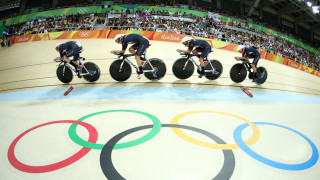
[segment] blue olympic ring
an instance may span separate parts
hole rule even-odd
[[[279,169],[295,171],[307,169],[311,167],[316,164],[319,158],[319,155],[318,150],[314,143],[311,140],[301,133],[293,129],[286,127],[285,126],[272,123],[262,122],[253,122],[254,124],[259,125],[271,125],[280,127],[291,131],[296,133],[305,139],[310,145],[312,149],[312,155],[310,159],[303,163],[297,164],[288,164],[276,162],[261,156],[248,147],[243,140],[241,136],[242,131],[247,127],[250,125],[246,124],[243,124],[237,127],[234,131],[233,136],[235,140],[235,141],[242,150],[247,154],[253,158],[263,163],[272,167],[279,168]]]

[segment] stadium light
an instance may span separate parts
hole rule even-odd
[[[313,13],[318,14],[320,9],[320,6],[313,6],[312,9]]]

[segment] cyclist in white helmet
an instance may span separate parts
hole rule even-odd
[[[257,76],[257,69],[256,67],[260,58],[260,54],[258,50],[254,47],[247,47],[243,45],[239,45],[237,48],[237,51],[243,55],[240,57],[235,57],[236,60],[244,60],[250,63],[249,58],[253,58],[252,67],[253,71],[253,75],[252,77],[254,80]]]
[[[201,78],[205,75],[204,69],[205,63],[204,65],[204,60],[208,55],[211,51],[211,46],[207,41],[199,39],[195,39],[191,37],[184,37],[182,40],[183,45],[184,45],[189,48],[186,50],[177,49],[178,54],[179,53],[183,53],[190,54],[191,52],[194,54],[199,54],[197,53],[201,52],[201,54],[199,58],[201,69],[200,73],[198,77]]]
[[[145,54],[146,50],[149,46],[149,40],[145,37],[139,34],[128,34],[130,35],[122,34],[118,34],[117,36],[116,34],[115,41],[117,43],[122,44],[122,50],[115,50],[111,51],[111,53],[116,54],[124,53],[126,50],[128,46],[128,44],[134,44],[129,48],[129,52],[136,55],[135,56],[135,57],[139,70],[137,78],[140,79],[144,74],[142,67],[141,56]]]

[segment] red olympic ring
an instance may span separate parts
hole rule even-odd
[[[17,169],[24,172],[31,173],[43,173],[52,171],[60,169],[69,165],[75,162],[80,159],[88,153],[91,149],[87,148],[83,148],[75,154],[68,158],[59,162],[53,164],[41,166],[32,166],[21,163],[16,157],[14,153],[14,149],[18,141],[25,135],[31,131],[40,127],[52,124],[61,123],[71,123],[78,124],[84,127],[88,130],[89,134],[89,139],[88,141],[92,143],[96,143],[98,136],[97,130],[91,125],[87,123],[81,121],[71,120],[63,120],[59,121],[55,121],[42,124],[34,127],[24,132],[17,137],[11,144],[8,151],[8,159],[11,165]]]

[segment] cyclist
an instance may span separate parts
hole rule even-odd
[[[69,58],[73,56],[73,60],[79,60],[80,54],[83,50],[82,45],[79,42],[71,41],[64,43],[57,43],[55,49],[60,53],[60,57],[58,57],[53,60],[58,61],[64,60],[74,66],[78,76],[80,79],[79,71],[81,67],[78,62],[79,61],[71,61]]]
[[[5,47],[7,44],[7,43],[9,36],[9,32],[8,28],[4,28],[6,29],[3,31],[3,41],[2,41]]]
[[[186,50],[177,49],[177,52],[179,53],[183,53],[190,54],[191,52],[194,54],[198,54],[200,51],[201,53],[200,57],[199,55],[199,60],[201,68],[201,70],[198,77],[201,78],[205,75],[204,68],[205,68],[204,59],[207,58],[208,55],[211,51],[211,46],[207,41],[198,39],[195,39],[191,37],[184,37],[182,40],[182,44],[189,48]],[[214,73],[216,73],[215,71]]]
[[[249,58],[253,58],[252,67],[253,71],[252,78],[253,80],[257,78],[258,77],[257,72],[257,71],[256,67],[258,62],[260,58],[260,54],[258,50],[254,47],[248,47],[241,45],[239,45],[237,49],[238,52],[241,53],[242,53],[242,57],[235,57],[236,60],[243,60],[249,63],[250,63]]]
[[[123,54],[126,50],[128,46],[128,44],[134,44],[129,48],[129,52],[133,54],[135,54],[135,58],[138,66],[139,68],[139,72],[137,72],[138,74],[137,79],[140,79],[144,74],[142,67],[142,63],[141,60],[143,60],[142,55],[145,55],[146,51],[146,50],[149,46],[149,40],[145,37],[139,34],[128,34],[130,35],[122,34],[118,34],[115,38],[115,42],[119,44],[122,44],[122,50],[115,50],[111,51],[111,53],[116,54]]]

